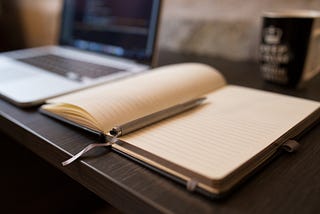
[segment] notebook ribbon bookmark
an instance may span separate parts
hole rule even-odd
[[[117,141],[117,138],[112,138],[110,142],[102,143],[101,143],[90,144],[87,146],[82,150],[73,156],[69,159],[63,162],[62,163],[63,166],[66,166],[70,164],[79,158],[86,153],[94,148],[101,147],[106,147],[110,146]]]

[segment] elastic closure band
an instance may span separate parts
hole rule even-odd
[[[186,187],[188,191],[192,191],[191,192],[195,190],[197,186],[198,182],[198,181],[191,179],[188,181],[187,182]]]
[[[287,152],[291,153],[295,151],[297,151],[300,146],[300,145],[297,141],[293,140],[289,140],[287,141],[282,145],[282,149],[286,151]]]

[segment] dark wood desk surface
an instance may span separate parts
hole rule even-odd
[[[300,150],[293,154],[285,154],[279,157],[269,164],[261,171],[247,181],[233,193],[223,200],[210,200],[202,196],[189,193],[181,186],[119,155],[105,149],[98,149],[91,152],[87,157],[67,167],[62,167],[61,162],[77,152],[87,145],[95,141],[94,137],[75,128],[46,117],[38,113],[37,108],[23,109],[18,108],[5,101],[0,100],[0,131],[11,137],[54,166],[120,210],[129,213],[158,213],[162,212],[171,213],[314,213],[320,213],[320,207],[319,203],[320,193],[320,125],[316,126],[301,139],[302,146]],[[232,62],[226,60],[175,54],[170,52],[161,52],[159,63],[161,65],[187,61],[197,61],[213,65],[224,74],[229,83],[267,90],[316,100],[320,101],[320,75],[313,79],[306,88],[300,90],[288,89],[267,84],[261,81],[257,63],[251,62]]]

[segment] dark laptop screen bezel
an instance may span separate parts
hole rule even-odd
[[[153,2],[153,7],[157,7],[155,11],[153,11],[155,18],[154,20],[150,19],[153,21],[150,26],[148,35],[148,39],[151,39],[152,44],[150,48],[152,49],[147,52],[146,50],[146,54],[145,57],[141,58],[136,57],[120,56],[107,52],[98,52],[98,53],[106,55],[112,55],[110,56],[133,60],[139,63],[145,64],[151,66],[155,66],[155,62],[157,45],[157,40],[159,24],[161,10],[162,4],[162,0],[152,0]],[[63,3],[61,18],[59,37],[59,45],[64,46],[69,46],[73,48],[79,49],[83,51],[95,52],[97,52],[92,50],[82,49],[71,44],[67,41],[65,41],[63,36],[65,27],[64,28],[66,16],[67,11],[66,8],[68,5],[68,1],[71,1],[69,0],[64,0]],[[147,46],[146,49],[147,50]]]

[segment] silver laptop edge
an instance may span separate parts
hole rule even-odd
[[[156,55],[155,50],[156,48],[157,30],[155,30],[155,34],[153,40],[153,51],[152,56],[147,64],[140,63],[135,60],[128,59],[123,57],[119,57],[83,50],[70,46],[49,46],[13,51],[0,54],[0,96],[5,99],[21,107],[28,107],[40,104],[51,98],[75,91],[105,83],[109,81],[113,81],[140,73],[140,72],[149,70],[151,63],[153,62]],[[40,56],[50,54],[61,56],[67,58],[95,64],[109,66],[123,70],[123,71],[101,77],[95,79],[91,78],[83,78],[82,81],[73,81],[64,77],[34,66],[21,62],[16,59]],[[156,23],[157,27],[159,23],[161,1],[156,1],[160,4],[157,13],[157,19]]]

